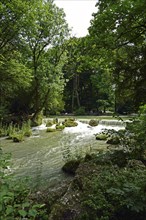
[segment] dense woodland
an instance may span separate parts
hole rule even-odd
[[[41,111],[44,114],[59,114],[64,112],[82,114],[105,112],[107,110],[125,114],[137,112],[139,106],[146,102],[146,75],[145,71],[146,67],[146,44],[145,37],[146,27],[145,23],[146,19],[145,5],[145,1],[134,1],[130,0],[117,2],[109,1],[98,1],[97,6],[97,13],[94,14],[89,29],[89,35],[82,38],[70,37],[70,35],[63,10],[59,8],[51,1],[43,1],[39,0],[33,1],[17,1],[1,1],[0,6],[0,72],[1,94],[0,114],[2,119],[9,114],[18,115],[33,115],[34,119]]]
[[[146,97],[146,0],[98,0],[96,6],[97,12],[93,14],[88,35],[81,38],[71,37],[69,28],[65,18],[65,14],[62,9],[58,8],[52,0],[0,0],[0,113],[1,125],[10,131],[9,121],[18,122],[29,119],[36,124],[40,115],[48,116],[69,113],[77,115],[93,114],[97,115],[109,112],[124,114],[138,113],[131,123],[127,124],[126,129],[118,132],[110,131],[100,135],[113,136],[119,142],[114,146],[109,145],[107,152],[99,152],[93,155],[88,154],[83,158],[76,158],[72,161],[67,161],[65,167],[75,178],[64,186],[54,190],[54,194],[49,194],[49,191],[41,192],[34,194],[22,184],[12,181],[12,177],[6,174],[9,159],[0,149],[0,219],[5,220],[21,219],[64,220],[146,220],[146,214]],[[22,128],[28,131],[28,125],[22,123]],[[21,133],[17,131],[20,137]]]

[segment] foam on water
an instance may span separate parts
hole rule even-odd
[[[125,129],[125,126],[123,125],[121,125],[117,123],[117,125],[113,124],[115,125],[109,124],[111,125],[104,123],[102,126],[102,123],[99,123],[99,125],[93,127],[87,124],[83,123],[79,121],[77,121],[78,125],[75,127],[67,127],[62,131],[65,133],[72,133],[79,134],[83,136],[89,136],[99,133],[105,129],[113,129],[117,131],[123,129]]]
[[[37,131],[42,130],[46,130],[48,128],[45,123],[44,123],[40,125],[35,127],[32,127],[33,132],[34,131],[39,130]],[[52,124],[54,125],[50,126],[50,128],[55,128],[56,126],[56,124]]]
[[[105,129],[111,130],[112,129],[116,130],[117,131],[121,129],[125,129],[125,123],[122,122],[117,120],[100,120],[98,126],[94,126],[94,127],[89,125],[89,124],[78,121],[75,121],[79,124],[77,126],[73,127],[66,127],[63,131],[63,133],[70,134],[77,134],[76,138],[81,137],[89,137],[93,135],[101,132]],[[45,123],[42,124],[42,125],[35,127],[32,128],[33,132],[38,132],[38,134],[40,130],[46,130],[47,128]],[[51,126],[51,128],[55,128],[56,126],[56,124],[55,124]]]

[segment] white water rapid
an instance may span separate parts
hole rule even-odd
[[[123,121],[113,120],[101,120],[98,125],[93,127],[86,123],[86,121],[84,121],[85,123],[78,121],[77,120],[78,125],[75,127],[67,127],[62,131],[65,133],[74,133],[78,134],[82,135],[81,134],[86,137],[87,136],[91,136],[95,134],[99,133],[105,129],[113,129],[117,131],[123,129],[125,129],[125,123]]]

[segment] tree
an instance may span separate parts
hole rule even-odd
[[[101,70],[100,65],[100,61],[97,57],[93,57],[90,51],[89,39],[87,35],[86,37],[82,38],[72,38],[67,42],[68,54],[68,61],[64,67],[65,76],[68,80],[66,85],[64,95],[65,93],[66,111],[73,112],[81,108],[85,108],[86,112],[90,112],[92,109],[98,113],[99,107],[103,106],[105,112],[106,106],[111,106],[111,102],[109,100],[111,96],[111,78],[110,73],[107,68]],[[100,104],[102,99],[102,105]]]
[[[23,39],[28,47],[28,52],[29,56],[28,58],[29,62],[28,63],[29,67],[33,70],[32,95],[32,104],[33,104],[32,108],[34,112],[34,119],[46,105],[46,101],[48,99],[50,92],[51,84],[53,84],[56,79],[56,75],[58,78],[58,82],[62,75],[61,71],[58,71],[58,67],[63,60],[62,57],[65,51],[65,50],[62,46],[65,38],[68,34],[68,30],[67,25],[65,21],[65,17],[64,12],[60,9],[51,1],[46,1],[44,2],[40,0],[29,10],[30,16],[27,18],[31,17],[31,25],[30,23],[30,19],[26,20],[26,29],[24,26],[23,35]],[[50,54],[54,57],[50,57],[49,53]],[[45,87],[48,86],[48,88]]]
[[[145,73],[145,64],[146,66],[145,58],[146,44],[145,46],[146,34],[146,27],[145,23],[146,19],[146,12],[144,9],[145,5],[145,1],[134,0],[114,1],[104,0],[99,0],[97,4],[98,10],[96,14],[94,14],[94,18],[91,22],[91,26],[89,29],[91,38],[91,42],[92,48],[98,57],[104,57],[104,65],[108,65],[108,67],[112,69],[113,73],[114,84],[116,84],[116,94],[119,107],[130,100],[134,101],[134,105],[131,105],[131,110],[137,109],[141,102],[146,102],[146,98],[142,95],[145,91],[146,80]]]
[[[25,19],[30,5],[28,1],[24,1],[20,0],[16,1],[14,0],[10,1],[2,0],[0,4],[0,90],[1,96],[0,103],[1,115],[10,110],[12,101],[17,97],[18,91],[22,90],[26,90],[29,88],[31,80],[32,80],[31,71],[27,66],[19,49],[19,41],[22,28],[24,25]]]
[[[0,49],[0,79],[2,84],[1,89],[1,94],[3,97],[1,100],[1,106],[6,105],[9,111],[16,113],[22,112],[27,114],[34,113],[34,118],[45,108],[52,109],[55,105],[59,109],[62,104],[61,99],[64,82],[62,71],[62,67],[66,56],[65,48],[63,45],[65,39],[68,35],[68,28],[65,19],[65,13],[55,5],[52,0],[45,1],[41,0],[31,1],[14,0],[10,1],[3,0],[0,4]]]

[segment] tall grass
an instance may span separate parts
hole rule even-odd
[[[8,125],[3,125],[1,122],[0,129],[0,137],[8,137],[8,138],[13,140],[15,142],[19,142],[24,140],[24,137],[30,137],[32,135],[31,124],[30,120],[29,120],[25,122],[21,125],[22,126],[15,124],[11,123],[7,126]]]

